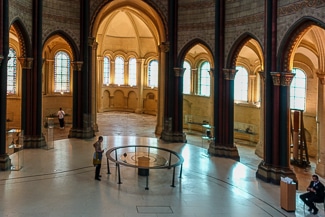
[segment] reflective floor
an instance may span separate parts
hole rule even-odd
[[[151,116],[112,112],[98,115],[98,125],[100,131],[95,134],[104,136],[103,146],[106,150],[116,146],[129,145],[148,145],[166,148],[180,153],[184,159],[183,167],[177,167],[175,171],[175,179],[173,179],[173,169],[151,169],[147,184],[145,176],[140,176],[137,169],[123,166],[120,167],[120,185],[117,167],[112,161],[108,163],[104,156],[101,173],[101,181],[94,180],[95,169],[92,164],[93,144],[97,138],[84,140],[76,139],[68,139],[69,125],[63,130],[54,128],[54,146],[47,149],[26,149],[10,155],[11,161],[18,171],[0,171],[0,216],[17,217],[76,217],[101,216],[124,217],[210,217],[221,216],[234,217],[240,216],[244,217],[285,216],[325,216],[322,205],[318,205],[319,211],[318,215],[313,215],[303,209],[303,205],[298,197],[309,182],[315,167],[314,162],[309,169],[293,168],[299,180],[299,188],[296,194],[296,212],[288,212],[280,207],[280,187],[255,178],[256,168],[261,159],[254,154],[254,148],[245,145],[239,140],[237,145],[241,158],[241,162],[237,162],[231,159],[212,157],[207,154],[207,142],[202,142],[200,134],[187,135],[188,143],[167,143],[156,138],[154,133],[155,117]],[[109,166],[111,174],[107,174]],[[48,130],[43,132],[47,136]]]

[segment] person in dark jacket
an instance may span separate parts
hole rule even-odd
[[[316,175],[312,175],[312,180],[309,185],[307,189],[308,192],[305,193],[300,195],[300,199],[310,208],[307,210],[311,212],[313,209],[313,214],[317,214],[318,213],[318,209],[316,207],[314,203],[320,203],[324,202],[324,185],[319,181],[319,177]]]

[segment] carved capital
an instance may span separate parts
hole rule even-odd
[[[174,70],[175,74],[175,77],[183,77],[184,73],[186,69],[187,68],[176,68],[175,66]]]
[[[281,73],[277,72],[270,72],[270,73],[272,77],[273,85],[276,86],[280,86],[281,82]]]
[[[259,74],[261,79],[264,81],[265,81],[265,71],[258,71],[258,75]]]
[[[71,62],[74,72],[75,71],[76,71],[80,72],[82,68],[83,62],[84,61],[75,61]]]
[[[164,53],[169,52],[170,46],[169,42],[161,42],[163,43],[159,45],[160,52],[166,52]]]
[[[317,73],[317,77],[319,78],[320,84],[325,85],[325,74],[323,74]]]
[[[20,57],[16,59],[20,60],[19,61],[22,67],[22,69],[31,69],[32,67],[33,62],[33,58]]]
[[[234,80],[236,74],[238,70],[234,69],[223,69],[224,79],[227,80]]]
[[[94,46],[94,43],[96,43],[95,38],[93,37],[88,37],[88,46],[94,47],[92,46]]]
[[[292,80],[295,75],[294,73],[290,72],[282,72],[281,75],[281,86],[286,86],[290,87]]]

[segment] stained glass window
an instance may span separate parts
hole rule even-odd
[[[54,82],[54,92],[70,92],[70,59],[69,55],[65,52],[63,51],[59,51],[55,56],[55,63]]]

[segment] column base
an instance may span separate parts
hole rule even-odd
[[[264,143],[263,145],[261,141],[259,141],[256,146],[255,153],[255,154],[261,158],[263,158],[264,154]]]
[[[143,109],[141,108],[137,108],[136,110],[135,108],[135,113],[138,114],[143,114]]]
[[[44,138],[43,134],[41,137],[37,137],[33,136],[24,135],[24,145],[23,147],[24,149],[29,148],[42,148],[46,146],[45,136]]]
[[[256,178],[258,178],[266,182],[271,183],[278,185],[280,185],[281,177],[288,177],[294,180],[297,184],[297,189],[298,187],[298,181],[294,172],[289,168],[277,167],[267,166],[263,160],[259,165],[256,174]]]
[[[315,173],[323,177],[325,176],[325,165],[321,163],[317,163],[315,171]]]
[[[93,138],[95,135],[94,129],[93,128],[83,129],[79,129],[71,128],[69,132],[68,138],[79,138],[84,139]]]
[[[237,147],[230,147],[226,146],[218,145],[215,144],[215,141],[211,141],[209,145],[208,152],[210,155],[220,157],[230,158],[237,161],[240,161],[240,158]]]
[[[184,143],[187,142],[186,138],[186,134],[184,133],[173,132],[169,132],[163,131],[160,138],[161,139],[164,141],[169,142],[180,142]]]
[[[11,168],[11,158],[10,160],[9,155],[5,154],[1,155],[0,156],[0,169],[1,171],[10,170]]]

